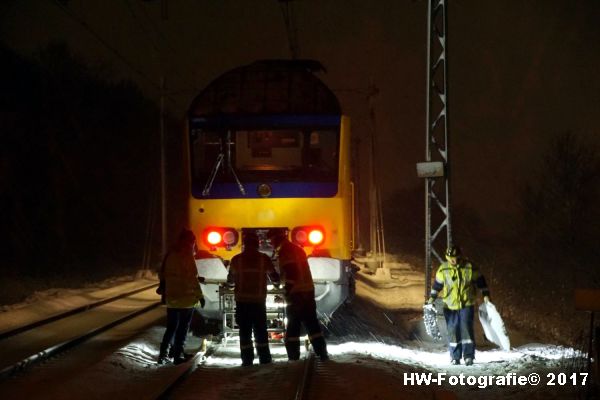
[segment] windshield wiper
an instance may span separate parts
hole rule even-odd
[[[245,190],[234,169],[231,160],[231,131],[227,131],[227,160],[228,168],[232,174],[235,180],[242,195],[245,196],[246,194]]]
[[[229,168],[232,174],[235,179],[239,189],[242,195],[245,196],[246,194],[246,192],[241,182],[237,176],[235,171],[230,162],[229,164]]]
[[[209,195],[217,173],[219,169],[222,165],[225,157],[225,154],[221,151],[218,156],[209,178],[202,192],[203,197]],[[246,197],[246,192],[235,171],[231,162],[231,131],[227,131],[227,164],[229,170],[233,176],[242,195]]]
[[[219,169],[222,163],[224,158],[224,154],[221,152],[218,156],[209,178],[205,185],[204,190],[203,188],[202,195],[204,196],[208,196],[212,187],[214,180]]]

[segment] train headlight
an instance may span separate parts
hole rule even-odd
[[[206,239],[209,244],[215,246],[221,243],[222,241],[222,236],[219,232],[215,231],[211,231],[206,235]]]
[[[322,243],[324,239],[324,235],[322,231],[319,229],[312,229],[308,235],[308,239],[311,244],[314,245],[318,245]]]
[[[234,232],[230,230],[227,231],[223,233],[222,239],[225,244],[229,246],[235,244],[236,240],[236,236]]]

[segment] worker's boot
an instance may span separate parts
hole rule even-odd
[[[297,341],[293,342],[286,342],[285,345],[286,350],[288,357],[289,360],[292,361],[299,360],[300,356],[300,343]]]
[[[169,342],[165,344],[161,343],[157,362],[160,366],[161,365],[168,363],[171,361],[168,354],[169,354],[169,346],[170,348]]]
[[[251,346],[250,348],[244,348],[240,350],[242,363],[242,366],[249,366],[253,365],[254,355],[254,350]]]
[[[311,342],[314,350],[317,355],[323,361],[325,361],[329,359],[326,347],[326,343],[324,337],[321,336],[314,338]]]
[[[169,352],[169,356],[173,356],[173,363],[177,365],[187,361],[194,357],[194,355],[186,353],[183,351],[183,347],[174,345]]]
[[[268,348],[268,343],[260,344],[256,343],[256,349],[259,359],[260,364],[267,364],[271,362],[272,358],[269,347]]]
[[[178,365],[190,360],[191,359],[195,356],[194,355],[185,353],[182,352],[180,355],[174,357],[173,359],[173,363],[176,365]]]

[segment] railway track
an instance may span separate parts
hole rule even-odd
[[[156,282],[155,284],[146,285],[142,287],[121,293],[121,294],[105,298],[104,299],[88,303],[84,305],[59,313],[20,326],[0,332],[0,341],[5,339],[30,330],[70,316],[78,314],[125,297],[127,297],[159,286]]]
[[[156,299],[155,289],[158,284],[152,284],[84,305],[56,315],[0,333],[0,379],[5,379],[26,370],[32,366],[59,354],[119,325],[143,314],[159,306],[161,302]]]
[[[276,362],[266,365],[238,368],[229,368],[212,364],[211,359],[222,357],[223,345],[214,345],[202,356],[198,355],[188,368],[181,372],[178,378],[155,398],[158,400],[175,399],[179,400],[201,398],[205,400],[219,399],[236,400],[305,400],[309,398],[312,380],[314,376],[323,366],[317,366],[313,353],[307,353],[303,360],[296,362]]]
[[[254,399],[292,399],[299,400],[311,398],[310,391],[313,378],[325,365],[317,365],[310,353],[300,362],[282,362],[280,356],[273,364],[246,368],[230,368],[238,365],[239,349],[235,346],[220,343],[209,346],[207,351],[199,353],[189,362],[178,366],[157,367],[152,364],[144,370],[144,383],[119,381],[107,376],[107,388],[99,389],[84,385],[99,369],[92,365],[114,365],[100,362],[129,340],[130,334],[136,335],[144,331],[131,327],[140,325],[156,327],[157,318],[163,318],[155,291],[156,283],[107,298],[3,332],[0,338],[0,392],[8,398],[16,396],[35,397],[42,395],[52,398],[63,398],[81,392],[81,384],[92,393],[118,387],[125,389],[117,393],[128,393],[129,387],[143,398],[173,399],[197,398],[199,394],[204,399],[231,399],[235,400]],[[54,383],[66,380],[70,382],[48,392],[43,390]],[[114,370],[113,377],[118,377],[124,370]]]

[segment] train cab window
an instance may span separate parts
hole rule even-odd
[[[217,132],[205,132],[193,131],[192,136],[192,141],[194,150],[193,153],[193,166],[194,176],[202,175],[204,171],[208,171],[209,174],[215,164],[220,153],[221,153],[222,147],[220,136]]]
[[[302,150],[303,144],[301,132],[293,130],[288,130],[272,131],[267,130],[263,131],[240,131],[236,132],[236,141],[239,145],[239,149],[236,155],[236,164],[237,168],[246,171],[289,171],[300,170],[303,168],[302,155]]]
[[[199,129],[191,131],[191,152],[192,172],[195,187],[202,185],[215,173],[214,182],[235,182],[235,174],[241,182],[338,182],[338,161],[339,131],[331,129],[289,128],[291,129],[269,129],[206,131]]]

